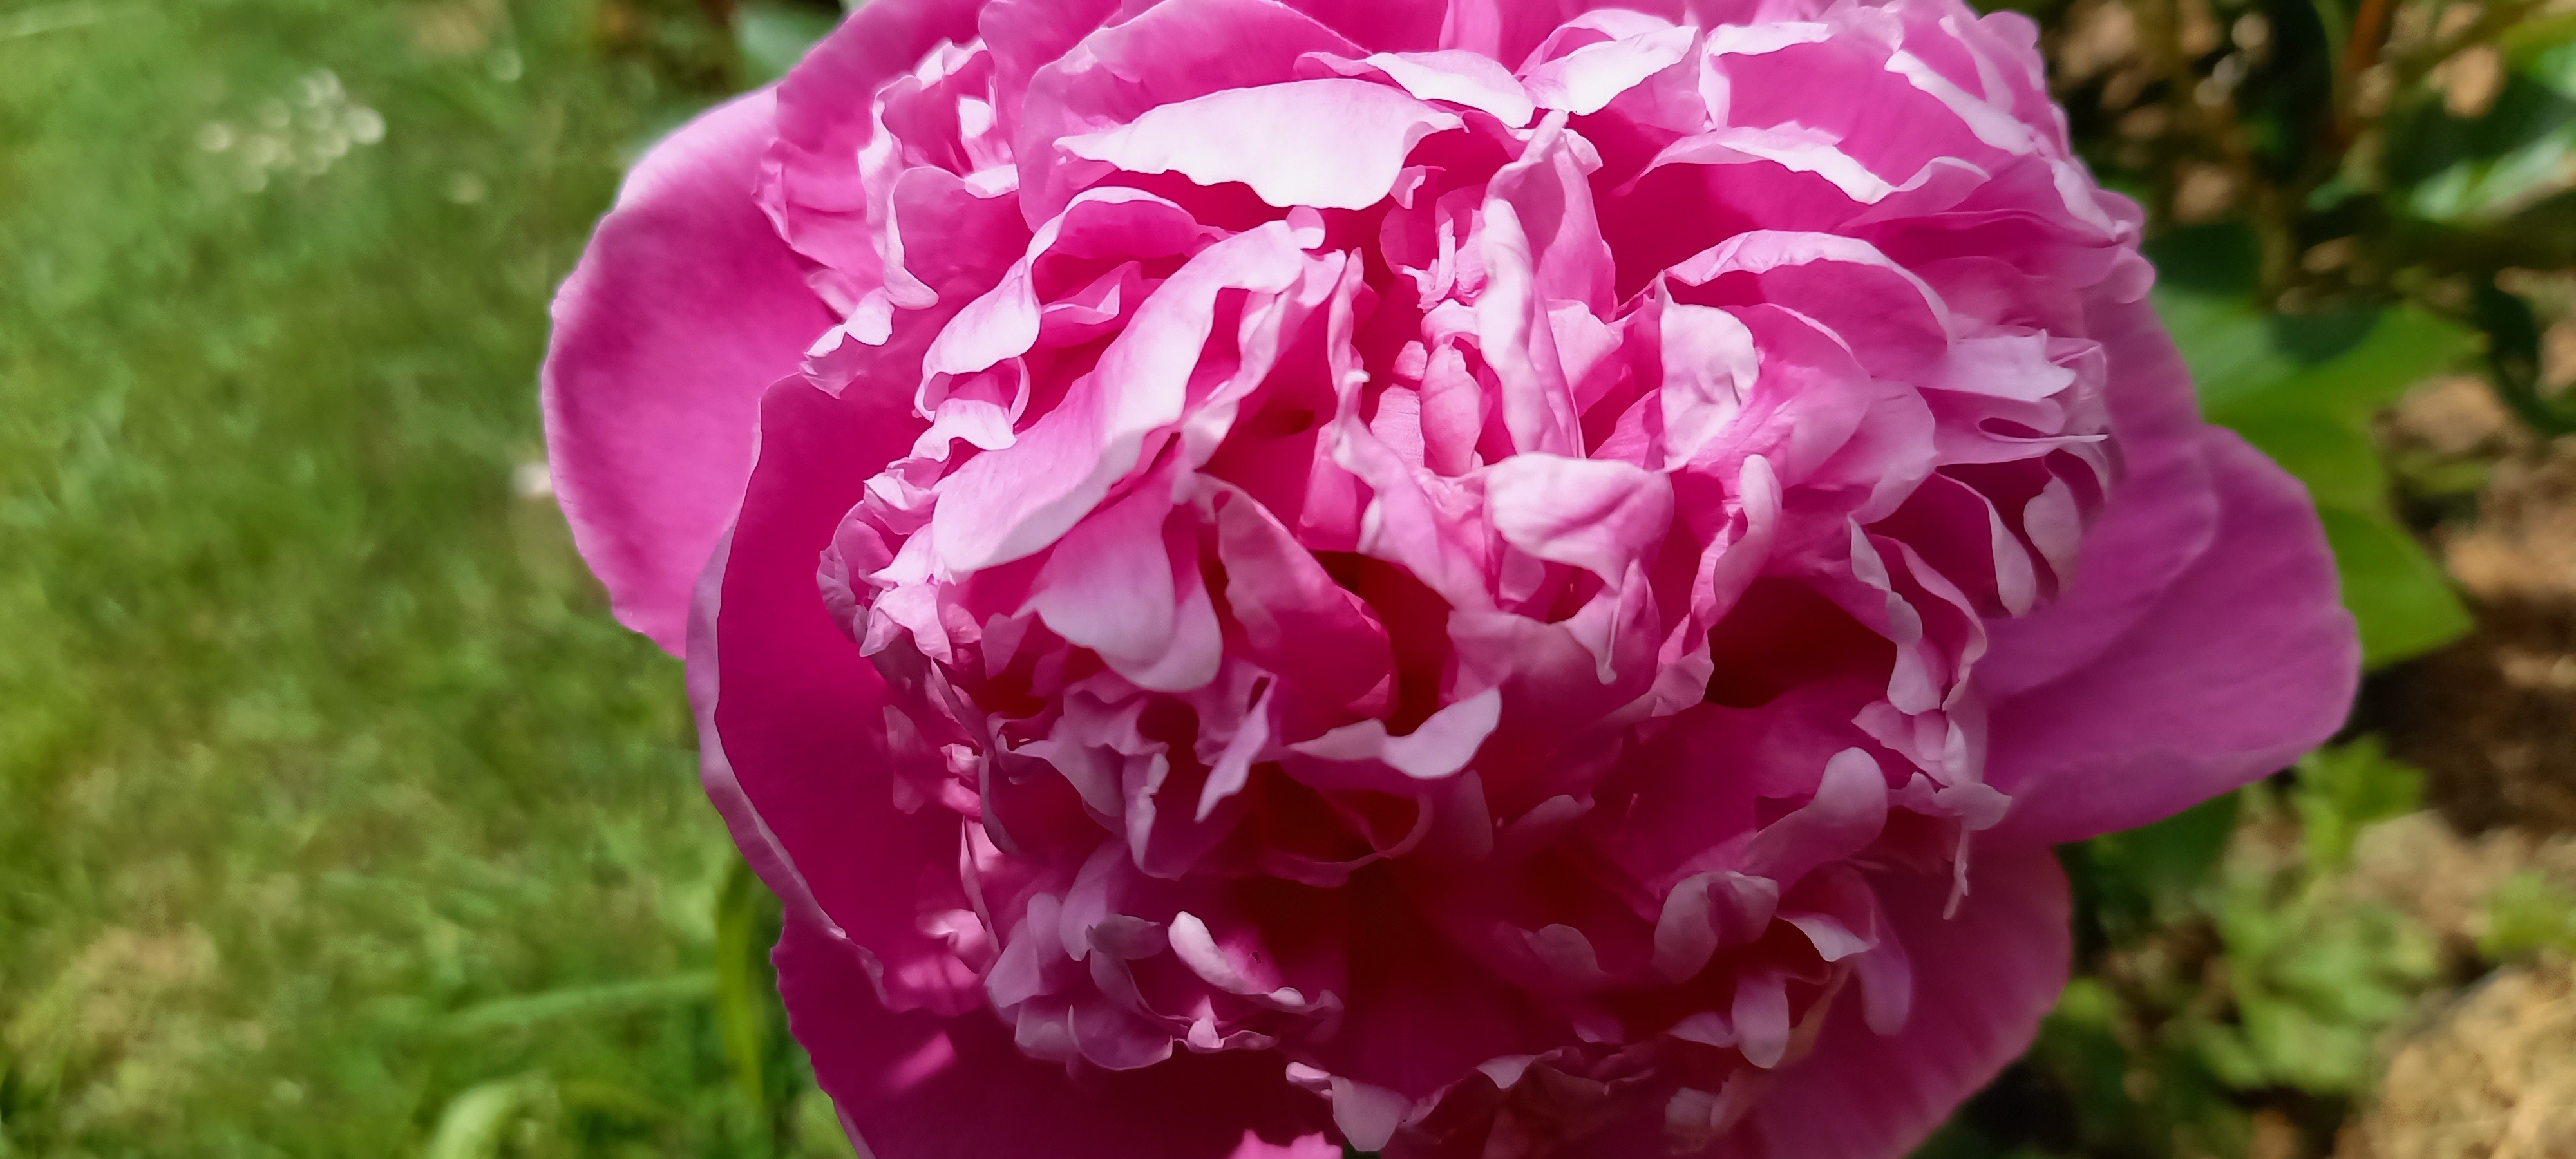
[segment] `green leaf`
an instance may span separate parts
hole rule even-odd
[[[2410,533],[2383,512],[2357,512],[2336,508],[2320,508],[2327,540],[2336,557],[2343,599],[2359,627],[2365,668],[2375,669],[2436,649],[2469,633],[2475,621],[2440,568]]]
[[[2312,410],[2278,409],[2236,414],[2225,423],[2304,484],[2319,507],[2374,513],[2384,508],[2388,493],[2388,477],[2377,449],[2360,425],[2337,416]]]
[[[2217,921],[2226,950],[2228,990],[2236,1006],[2233,1024],[2192,1017],[2178,1031],[2197,1056],[2226,1084],[2245,1090],[2287,1084],[2321,1095],[2351,1094],[2365,1084],[2379,1033],[2401,1017],[2439,972],[2439,954],[2425,931],[2386,906],[2343,898],[2312,888],[2279,899],[2280,882],[2265,870],[2234,877]]]
[[[2238,821],[2240,797],[2232,792],[2206,801],[2153,824],[2096,838],[2085,844],[2085,883],[2115,937],[2174,920],[2194,907],[2196,895],[2212,880]],[[2062,1003],[2061,1012],[2074,1009]]]
[[[856,1151],[829,1095],[817,1088],[808,1088],[797,1098],[793,1112],[797,1154],[808,1159],[857,1159]]]
[[[2519,23],[2499,36],[2498,43],[2509,66],[2562,96],[2576,98],[2576,12],[2567,12]]]
[[[816,42],[833,30],[838,20],[832,13],[813,6],[769,0],[745,0],[734,9],[733,30],[746,77],[755,84],[767,84],[783,77]]]
[[[715,907],[716,1015],[724,1051],[739,1093],[762,1131],[774,1139],[792,1111],[786,1055],[785,1030],[777,1016],[778,1000],[768,954],[779,933],[778,903],[746,863],[737,857],[730,865]]]
[[[2412,306],[2307,317],[2262,315],[2245,299],[2209,300],[2176,292],[2157,296],[2157,304],[2194,374],[2196,387],[2211,420],[2230,425],[2255,414],[2307,413],[2359,424],[2418,384],[2477,352],[2477,336],[2466,328]]]
[[[2478,940],[2480,953],[2491,961],[2542,950],[2576,953],[2576,895],[2557,887],[2537,872],[2526,871],[2514,874],[2499,884],[2487,903],[2486,928]]]
[[[534,1074],[482,1083],[465,1091],[448,1103],[424,1155],[426,1159],[501,1159],[509,1142],[511,1129],[526,1119],[551,1115],[557,1098],[553,1083],[543,1075]]]
[[[452,1033],[469,1034],[530,1027],[563,1019],[621,1014],[637,1010],[687,1005],[706,1000],[714,991],[714,974],[707,972],[693,972],[656,979],[568,988],[496,1000],[460,1010],[447,1021],[445,1029]]]
[[[2310,868],[2321,871],[2339,869],[2349,863],[2355,837],[2364,825],[2414,811],[2421,803],[2423,774],[2413,767],[2388,756],[2380,737],[2373,735],[2345,745],[2316,750],[2298,762],[2292,804],[2302,824],[2303,843]]]
[[[2346,605],[2356,618],[2367,666],[2378,667],[2440,646],[2470,630],[2471,618],[2439,567],[2396,519],[2389,504],[2387,473],[2370,435],[2370,418],[2412,386],[2475,353],[2477,336],[2463,327],[2412,307],[2305,318],[2266,316],[2246,297],[2160,289],[2155,300],[2194,376],[2208,419],[2233,428],[2302,482],[2317,505],[2336,560]]]
[[[2497,156],[2460,162],[2414,187],[2405,201],[2408,212],[2431,221],[2482,224],[2500,221],[2576,184],[2576,128],[2549,134]]]

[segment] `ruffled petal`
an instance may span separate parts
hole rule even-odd
[[[1876,874],[1871,881],[1884,917],[1912,967],[1913,995],[1902,1029],[1884,1037],[1869,1028],[1862,994],[1846,994],[1837,1001],[1811,1054],[1785,1069],[1749,1124],[1772,1159],[1899,1159],[1924,1139],[1958,1105],[2025,1049],[2066,981],[2070,949],[2069,906],[2065,880],[2051,852],[2042,846],[1980,853],[1955,917],[1941,917],[1952,884],[1947,875]]]
[[[2210,427],[2198,439],[2221,519],[2213,543],[2154,598],[2130,628],[2084,667],[1996,703],[1991,712],[1988,781],[2015,801],[1996,836],[2020,841],[2069,841],[2149,822],[2278,770],[2334,733],[2344,719],[2359,679],[2360,648],[2352,619],[2337,600],[2337,574],[2317,516],[2300,484],[2233,434]]]
[[[766,89],[717,108],[679,130],[641,159],[553,304],[554,332],[541,379],[548,449],[558,497],[584,558],[609,589],[617,618],[677,654],[682,648],[692,585],[736,508],[752,466],[760,393],[796,366],[807,345],[836,320],[802,280],[797,264],[750,198],[762,150],[774,131],[776,98]]]
[[[1429,134],[1461,127],[1460,118],[1390,87],[1354,79],[1333,77],[1227,90],[1150,109],[1130,125],[1063,139],[1058,145],[1071,154],[1141,175],[1177,172],[1203,187],[1241,181],[1272,206],[1362,209],[1387,197],[1413,148]]]
[[[856,158],[874,131],[864,99],[852,103],[847,94],[864,94],[911,67],[942,40],[961,44],[974,37],[980,0],[875,0],[818,42],[777,87],[778,113],[775,136],[762,161],[758,201],[789,246],[820,268],[816,279],[847,306],[876,285],[879,261],[866,218],[868,196]]]
[[[2146,302],[2093,303],[2087,312],[2094,336],[2109,354],[2108,398],[2113,426],[2127,460],[2127,477],[2118,484],[2100,520],[2084,534],[2072,581],[2056,602],[2022,618],[1990,622],[1991,650],[1980,672],[1980,683],[1991,695],[2006,696],[2051,680],[2097,659],[2151,608],[2177,576],[2212,547],[2219,530],[2219,504],[2200,439],[2201,429],[2187,368]]]
[[[1323,1159],[1341,1152],[1324,1134],[1330,1118],[1323,1100],[1286,1082],[1284,1060],[1269,1052],[1186,1053],[1141,1071],[1068,1073],[1065,1065],[1035,1060],[1020,1051],[1004,1024],[981,1012],[954,1019],[889,1012],[874,998],[862,958],[850,944],[808,924],[790,921],[773,956],[792,1032],[809,1047],[820,1084],[837,1102],[846,1125],[875,1159],[955,1159],[967,1156],[1048,1156],[1052,1159]]]

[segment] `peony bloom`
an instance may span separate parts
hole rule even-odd
[[[707,113],[644,158],[560,296],[543,397],[564,510],[623,621],[686,656],[708,790],[787,912],[779,985],[823,1084],[876,1159],[1041,1155],[1141,1159],[1335,1155],[1340,1142],[1404,1157],[1897,1157],[2024,1047],[2067,970],[2067,893],[2048,844],[2147,822],[2276,769],[2338,726],[2358,658],[2315,515],[2294,481],[2196,414],[2186,374],[2147,306],[2136,208],[2089,179],[2045,93],[2030,23],[1941,0],[873,0],[779,85]]]

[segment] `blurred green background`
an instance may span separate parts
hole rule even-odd
[[[777,74],[835,13],[779,0],[59,0],[0,4],[0,908],[0,1156],[848,1156],[775,1011],[760,955],[774,917],[699,795],[677,663],[613,625],[550,500],[533,392],[548,302],[628,160],[691,111]],[[1926,1149],[1939,1157],[2563,1156],[2576,1148],[2576,939],[2576,475],[2565,381],[2575,375],[2576,10],[2553,4],[2351,0],[2035,1],[2070,122],[2098,173],[2152,207],[2162,307],[2198,372],[2207,406],[2300,474],[2323,507],[2377,674],[2345,739],[2270,782],[2152,828],[2065,851],[2079,886],[2079,979],[2033,1052]]]

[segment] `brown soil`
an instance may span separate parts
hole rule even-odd
[[[2505,969],[2464,994],[2401,1044],[2392,1059],[2376,1106],[2347,1132],[2338,1154],[2344,1159],[2566,1159],[2576,1155],[2576,964],[2560,960]]]
[[[2386,905],[2422,926],[2441,945],[2449,969],[2476,968],[2478,940],[2486,934],[2490,900],[2501,883],[2518,874],[2535,874],[2559,890],[2576,892],[2576,833],[2540,837],[2525,828],[2498,828],[2473,837],[2463,837],[2441,815],[2423,811],[2367,827],[2357,838],[2351,870],[2339,886],[2358,899]]]
[[[2490,476],[2469,508],[2432,531],[2444,564],[2474,605],[2480,627],[2462,642],[2375,678],[2364,715],[2385,727],[2394,753],[2428,772],[2428,800],[2467,833],[2508,825],[2576,832],[2576,439],[2541,445],[2522,433],[2474,379],[2449,379],[2429,384],[2399,406],[2388,432],[2397,449],[2459,462],[2491,462]]]

